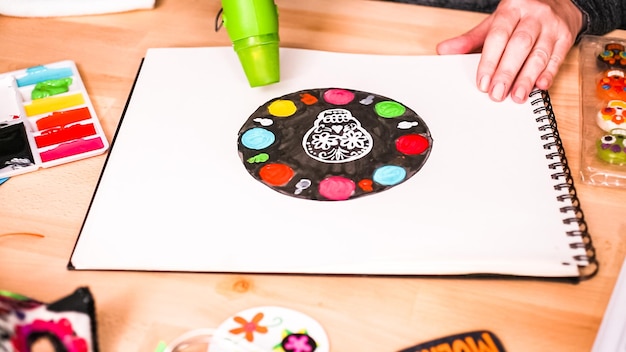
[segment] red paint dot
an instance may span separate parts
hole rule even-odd
[[[351,180],[344,177],[338,176],[331,176],[321,181],[318,188],[320,195],[330,200],[345,200],[349,198],[354,192],[355,188],[355,183]]]
[[[259,172],[259,175],[262,180],[267,183],[274,186],[282,186],[286,184],[290,181],[294,174],[293,169],[288,166],[284,164],[272,163],[274,164],[268,164],[262,167]]]
[[[358,185],[363,191],[368,192],[372,192],[373,190],[373,186],[372,188],[373,182],[371,179],[363,179],[358,182]]]
[[[396,140],[396,149],[400,152],[407,155],[414,155],[419,154],[423,152],[428,148],[429,144],[428,139],[421,135],[417,134],[408,134],[400,137]]]
[[[323,95],[325,101],[331,104],[338,105],[345,105],[353,101],[355,96],[353,92],[343,89],[330,89],[325,91]]]

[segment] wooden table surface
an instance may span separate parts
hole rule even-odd
[[[577,188],[601,267],[595,278],[576,284],[531,280],[452,278],[388,278],[131,272],[91,272],[67,271],[66,266],[105,159],[104,155],[12,178],[0,187],[0,234],[20,232],[37,233],[45,236],[0,236],[0,289],[19,293],[44,301],[53,301],[70,293],[79,286],[89,286],[95,298],[101,351],[153,351],[159,338],[172,338],[182,330],[216,326],[235,313],[254,306],[277,305],[294,309],[315,318],[328,332],[332,351],[395,351],[438,337],[483,328],[496,333],[509,351],[590,351],[626,251],[626,191],[583,185],[577,177]],[[67,59],[75,61],[109,140],[115,132],[141,59],[147,48],[231,45],[224,30],[214,32],[214,24],[220,1],[161,0],[154,10],[108,15],[47,19],[0,18],[0,73]],[[282,46],[348,52],[398,54],[435,54],[436,43],[472,27],[486,15],[369,0],[320,0],[300,1],[278,0]],[[573,173],[578,176],[580,139],[579,86],[577,50],[571,51],[550,92],[560,131]],[[608,35],[626,38],[626,31],[615,31]]]

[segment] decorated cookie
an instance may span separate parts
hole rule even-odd
[[[596,143],[597,154],[600,159],[611,164],[620,165],[626,165],[626,129],[614,129],[608,134],[603,135]]]
[[[265,306],[245,310],[224,321],[216,330],[210,344],[208,352],[256,351],[279,352],[330,352],[328,337],[320,324],[312,318],[302,313],[287,308],[272,306]]]
[[[604,100],[622,100],[626,101],[626,84],[625,71],[621,70],[609,70],[604,72],[602,78],[598,81],[597,88],[598,97]]]
[[[601,66],[607,66],[611,68],[616,67],[626,68],[626,53],[624,45],[617,43],[609,43],[605,45],[605,46],[603,51],[597,57],[599,62]]]
[[[614,129],[619,128],[626,129],[626,102],[619,100],[613,100],[608,102],[606,107],[602,108],[597,115],[596,121],[599,127],[604,131],[609,132]]]
[[[252,114],[239,131],[238,146],[241,159],[250,175],[267,186],[283,194],[299,198],[327,201],[347,200],[383,191],[403,183],[419,171],[426,161],[432,146],[432,139],[428,128],[418,114],[400,102],[377,94],[338,88],[325,88],[299,91],[269,101],[260,107]]]

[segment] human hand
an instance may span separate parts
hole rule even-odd
[[[478,88],[487,93],[493,101],[503,101],[510,93],[513,101],[520,103],[526,101],[532,88],[547,89],[552,85],[553,80],[583,25],[583,15],[576,5],[568,0],[502,0],[494,12],[474,28],[459,36],[439,43],[436,50],[440,54],[463,54],[483,50],[478,67],[476,79]]]

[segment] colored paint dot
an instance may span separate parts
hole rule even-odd
[[[428,139],[421,135],[417,134],[410,134],[404,135],[396,139],[396,149],[401,153],[408,155],[415,155],[420,154],[425,151],[429,147],[429,143]]]
[[[330,89],[325,91],[323,95],[325,101],[331,104],[338,105],[345,105],[353,101],[355,96],[353,92],[343,89]]]
[[[264,181],[269,184],[273,186],[282,186],[286,184],[290,181],[294,174],[293,169],[285,164],[274,163],[263,166],[259,171],[259,177]]]
[[[67,92],[69,91],[69,88],[73,81],[71,77],[56,79],[52,79],[37,83],[31,93],[31,100],[39,99]]]
[[[376,169],[373,175],[373,179],[375,182],[385,186],[390,186],[395,185],[401,182],[405,179],[406,175],[406,171],[402,167],[391,165],[387,165]]]
[[[279,117],[287,117],[293,115],[297,110],[297,108],[293,101],[289,100],[277,100],[273,102],[268,106],[268,111],[271,115]]]
[[[331,176],[321,181],[318,188],[319,193],[324,197],[330,200],[346,200],[354,193],[355,189],[355,183],[351,180],[344,177],[338,176]]]
[[[257,127],[246,131],[241,138],[241,142],[245,147],[250,149],[257,150],[263,149],[271,145],[275,140],[275,136],[272,132],[262,128]]]
[[[266,153],[261,153],[247,159],[246,161],[249,163],[262,163],[267,161],[268,159],[269,161],[269,155]]]
[[[301,99],[302,102],[307,105],[312,105],[316,103],[317,103],[318,99],[314,96],[308,93],[304,93],[300,95]]]
[[[363,179],[358,182],[358,186],[364,191],[367,192],[372,192],[373,190],[373,186],[372,188],[373,182],[373,181],[369,179]]]
[[[375,104],[375,110],[378,115],[384,118],[394,118],[403,115],[407,109],[399,103],[392,101],[383,101]]]

